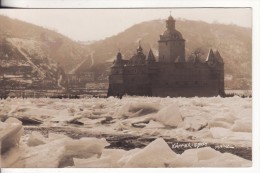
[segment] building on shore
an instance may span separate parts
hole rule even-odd
[[[160,37],[158,42],[159,46],[159,56],[156,58],[151,48],[147,56],[143,52],[140,42],[136,52],[130,59],[123,59],[121,52],[118,52],[117,56],[111,68],[109,79],[109,86],[107,95],[110,96],[134,95],[147,96],[155,96],[164,97],[168,96],[175,97],[192,97],[196,96],[203,97],[217,96],[218,95],[222,96],[225,94],[224,89],[224,62],[218,50],[214,51],[210,48],[207,58],[202,62],[195,60],[192,62],[186,62],[185,57],[185,40],[180,32],[175,29],[175,19],[171,15],[166,21],[166,30]]]

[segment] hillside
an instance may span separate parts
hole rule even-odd
[[[1,83],[0,92],[6,89],[10,90],[23,89],[63,89],[66,85],[65,72],[71,70],[86,58],[88,51],[84,45],[77,43],[62,35],[54,31],[41,27],[0,15],[0,85]]]
[[[251,39],[252,41],[251,29],[233,25],[215,24],[211,24],[199,21],[177,20],[176,23],[176,28],[182,33],[184,38],[186,41],[186,59],[188,60],[192,52],[199,48],[201,51],[201,59],[205,59],[210,48],[218,49],[224,60],[225,64],[225,73],[228,77],[226,83],[226,88],[241,89],[251,89],[252,53],[252,46]],[[94,65],[89,68],[89,64],[93,63],[93,61],[88,63],[85,62],[83,68],[82,66],[78,68],[80,71],[85,70],[90,70],[99,73],[104,73],[104,67],[108,67],[103,62],[112,61],[119,49],[123,54],[126,59],[129,59],[134,53],[140,39],[145,54],[147,54],[149,49],[152,48],[155,54],[158,54],[158,44],[159,36],[165,29],[165,21],[159,20],[154,20],[137,24],[116,35],[101,41],[89,45],[89,49],[93,51]]]
[[[45,56],[57,63],[66,71],[70,71],[84,59],[86,58],[89,51],[86,48],[86,46],[77,42],[73,41],[65,36],[58,33],[54,31],[38,26],[25,22],[0,15],[0,23],[1,27],[0,32],[0,41],[3,41],[4,38],[13,38],[23,40],[26,42],[29,40],[39,46],[35,52],[41,52],[41,56]]]

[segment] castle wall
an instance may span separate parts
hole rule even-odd
[[[151,97],[151,89],[149,85],[149,82],[147,74],[147,70],[146,65],[137,65],[135,66],[126,66],[124,69],[124,92],[130,95],[144,95],[148,96],[149,94]]]
[[[198,96],[216,96],[220,94],[222,84],[220,79],[222,74],[221,69],[212,69],[208,67],[206,63],[195,64],[189,63],[170,63],[166,64],[159,64],[157,68],[158,68],[158,73],[152,74],[150,78],[151,79],[152,93],[153,96],[163,96],[161,97],[170,96],[174,97],[179,96],[189,97]]]
[[[200,63],[196,64],[190,63],[154,63],[156,64],[148,65],[124,66],[122,74],[116,74],[110,75],[110,80],[109,91],[110,95],[116,96],[125,94],[132,95],[157,96],[164,97],[168,96],[175,97],[181,96],[184,97],[205,96],[203,97],[212,96],[216,96],[224,92],[224,77],[223,66],[220,66],[214,69],[210,68],[206,63]]]

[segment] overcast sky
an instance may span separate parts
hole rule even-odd
[[[171,9],[0,9],[0,13],[10,17],[22,20],[54,30],[71,38],[77,41],[90,41],[103,39],[119,33],[135,24],[145,21],[159,19],[167,19],[171,11],[172,16],[178,20],[178,18],[193,20],[199,20],[211,23],[215,22],[227,24],[234,24],[245,27],[251,27],[252,23],[251,8],[173,8]]]

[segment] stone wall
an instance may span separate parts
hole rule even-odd
[[[123,66],[123,73],[120,74],[116,73],[110,75],[109,82],[109,91],[108,95],[116,96],[125,94],[132,95],[157,96],[165,97],[167,96],[176,97],[181,96],[185,97],[202,96],[208,97],[209,96],[216,96],[220,94],[224,93],[224,67],[220,64],[214,68],[210,68],[206,63],[199,63],[195,64],[191,63],[154,63],[156,64],[149,65]],[[113,72],[116,72],[115,66]]]

